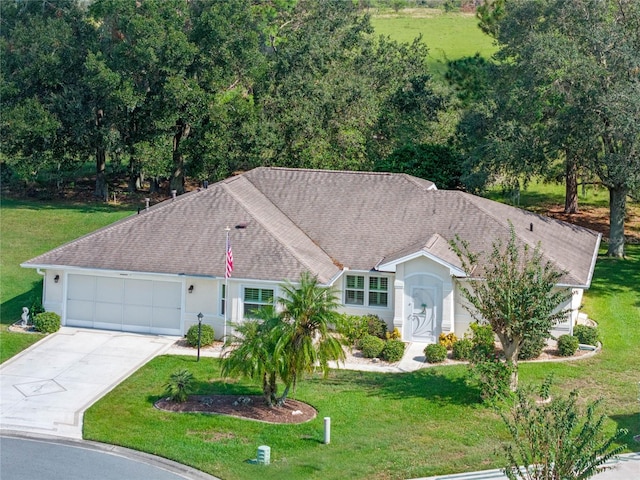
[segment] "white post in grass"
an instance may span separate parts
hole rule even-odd
[[[325,444],[329,444],[330,442],[331,430],[331,421],[330,417],[324,417],[324,439],[323,443]]]

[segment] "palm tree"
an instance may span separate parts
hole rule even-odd
[[[277,300],[281,307],[278,322],[272,320],[271,328],[278,331],[277,353],[286,363],[282,378],[285,384],[283,395],[277,400],[280,405],[285,403],[290,387],[295,389],[298,379],[306,372],[313,372],[318,366],[326,377],[329,370],[329,360],[345,360],[345,354],[339,341],[329,333],[329,325],[335,322],[336,312],[339,305],[337,295],[333,289],[320,286],[317,278],[306,272],[301,275],[298,287],[288,282],[282,288],[285,295]]]
[[[247,320],[234,326],[236,334],[228,340],[226,345],[229,349],[223,357],[222,371],[224,376],[240,375],[255,380],[261,380],[266,403],[270,406],[284,404],[290,390],[305,373],[314,371],[316,367],[320,367],[324,374],[328,374],[329,368],[328,362],[332,360],[344,360],[345,354],[339,341],[330,334],[329,325],[335,322],[336,310],[339,305],[337,297],[333,290],[319,285],[317,278],[308,273],[303,273],[298,286],[287,282],[282,288],[285,295],[277,300],[282,309],[278,314],[271,308],[263,308],[256,312],[257,319]],[[277,397],[277,382],[278,378],[286,385],[281,397]]]
[[[259,318],[250,320],[234,325],[235,334],[227,339],[225,346],[227,350],[223,356],[222,367],[222,374],[226,377],[238,375],[262,382],[262,391],[267,405],[272,406],[277,402],[277,378],[281,376],[284,363],[284,359],[278,356],[276,331],[272,329],[272,320],[279,320],[272,309],[263,309],[257,314]]]

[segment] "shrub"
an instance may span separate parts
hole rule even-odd
[[[580,342],[576,337],[565,334],[559,337],[557,343],[558,351],[561,356],[572,356],[577,350]]]
[[[389,339],[385,344],[383,349],[381,353],[381,358],[388,362],[396,362],[401,360],[404,354],[405,348],[405,343],[398,339]]]
[[[573,330],[573,334],[578,340],[582,344],[596,346],[599,340],[599,332],[597,327],[593,327],[585,325],[576,325]]]
[[[518,356],[518,360],[528,360],[536,358],[541,354],[546,344],[546,338],[542,337],[538,338],[532,337],[526,337],[524,341]]]
[[[369,335],[375,336],[383,340],[386,340],[387,325],[385,321],[381,319],[376,315],[370,314],[365,316],[367,323],[367,330]]]
[[[363,355],[366,358],[376,358],[380,356],[385,346],[385,342],[381,339],[376,336],[366,334],[360,341],[359,345]]]
[[[336,330],[344,339],[347,345],[352,346],[356,346],[360,340],[368,333],[368,325],[366,317],[353,315],[342,314],[336,316]]]
[[[497,355],[485,358],[474,363],[471,368],[471,372],[480,389],[481,398],[486,402],[493,402],[503,398],[507,398],[511,393],[510,387],[511,377],[515,367],[511,362],[502,362]]]
[[[439,336],[439,341],[438,343],[444,346],[447,350],[451,350],[453,346],[453,344],[457,341],[457,337],[454,333],[450,333],[446,334],[442,332]]]
[[[41,298],[37,296],[32,296],[30,301],[29,314],[31,319],[34,319],[36,315],[46,312],[42,304]]]
[[[452,355],[454,359],[459,360],[468,360],[471,358],[471,354],[473,346],[471,339],[465,338],[457,341],[453,344],[452,351]]]
[[[400,339],[401,339],[401,334],[398,328],[396,327],[395,327],[392,332],[387,332],[386,335],[387,340]]]
[[[53,312],[44,312],[36,314],[33,318],[33,325],[35,330],[44,333],[52,333],[57,332],[60,328],[61,324],[61,320],[59,315]]]
[[[210,325],[202,323],[201,328],[201,337],[200,346],[207,346],[213,344],[214,340],[214,329]],[[198,324],[194,324],[189,328],[186,336],[188,345],[192,347],[198,347]]]
[[[445,360],[447,356],[447,348],[440,344],[430,344],[425,347],[424,352],[426,359],[429,363],[439,363]]]
[[[165,386],[165,394],[172,402],[185,402],[190,394],[193,390],[193,384],[194,382],[192,373],[185,369],[182,369],[171,374],[168,382]]]
[[[472,333],[471,339],[473,345],[471,354],[472,358],[482,359],[494,356],[495,350],[495,344],[494,333],[490,325],[481,325],[477,323],[472,323],[470,326]]]

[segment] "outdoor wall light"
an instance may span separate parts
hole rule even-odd
[[[189,294],[190,293],[193,293],[194,289],[194,285],[190,285],[188,289]]]
[[[57,273],[54,278],[54,282],[57,283],[59,282],[60,277]]]

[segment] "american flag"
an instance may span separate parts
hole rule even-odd
[[[233,270],[233,256],[229,238],[229,234],[227,232],[226,247],[226,263],[225,278],[227,279],[231,277],[231,274]]]

